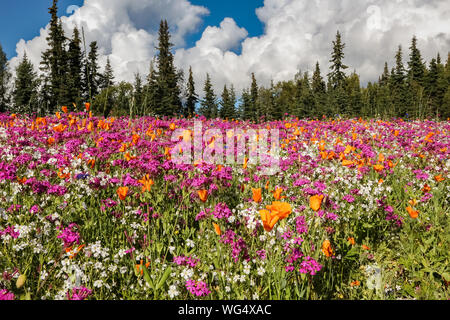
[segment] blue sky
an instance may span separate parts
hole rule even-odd
[[[49,20],[48,8],[52,5],[52,0],[0,0],[0,43],[9,59],[16,55],[16,43],[21,39],[30,40],[39,35],[40,29],[46,26]],[[225,17],[232,17],[240,27],[244,27],[248,32],[250,37],[261,35],[264,27],[255,14],[255,9],[263,6],[264,0],[228,0],[224,1],[208,0],[191,0],[191,4],[205,6],[210,10],[210,15],[204,17],[203,23],[199,26],[198,32],[188,36],[186,40],[187,47],[193,46],[197,40],[199,40],[205,27],[210,26],[218,26]],[[82,6],[84,0],[61,0],[58,2],[59,16],[66,15],[68,17],[67,10],[71,5]]]
[[[165,17],[172,28],[172,42],[176,44],[174,51],[176,67],[185,72],[192,66],[195,82],[199,85],[203,83],[208,73],[213,81],[215,91],[221,91],[224,85],[233,83],[237,91],[247,88],[251,81],[251,74],[255,73],[258,83],[267,86],[273,82],[291,80],[299,71],[313,73],[315,63],[319,61],[323,76],[329,73],[331,49],[338,29],[346,45],[344,63],[349,66],[348,72],[357,71],[364,86],[369,81],[376,81],[382,72],[385,61],[391,69],[395,63],[394,55],[400,44],[404,49],[404,63],[408,61],[411,38],[415,35],[424,60],[428,63],[439,52],[445,58],[450,48],[450,0],[361,0],[355,1],[329,0],[189,0],[105,0],[59,0],[59,13],[64,16],[71,5],[82,6],[75,14],[62,20],[67,33],[76,26],[84,28],[87,42],[97,41],[99,48],[99,64],[101,70],[109,57],[117,80],[133,82],[136,74],[147,75],[151,59],[156,55],[158,20]],[[10,60],[9,67],[14,71],[25,52],[37,71],[47,44],[47,30],[40,37],[40,29],[45,27],[49,20],[48,8],[52,0],[0,0],[0,41]],[[19,54],[16,58],[16,43]]]

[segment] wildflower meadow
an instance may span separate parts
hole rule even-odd
[[[93,116],[87,103],[84,112],[64,108],[52,116],[34,117],[16,114],[0,114],[0,300],[221,300],[428,299],[445,300],[450,298],[449,225],[450,201],[450,121],[334,119],[300,120],[294,117],[259,124],[233,119],[126,117],[108,118]]]

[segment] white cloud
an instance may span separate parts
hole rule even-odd
[[[248,32],[231,18],[225,18],[220,25],[206,27],[200,40],[191,48],[185,48],[185,36],[196,31],[208,9],[193,5],[187,0],[86,0],[84,5],[71,16],[62,18],[66,33],[70,36],[75,25],[84,27],[87,45],[90,41],[97,40],[100,48],[100,61],[103,66],[109,55],[117,79],[132,81],[136,71],[146,75],[150,59],[154,56],[160,19],[165,17],[171,27],[172,41],[176,46],[175,63],[186,72],[191,65],[194,72],[198,93],[202,94],[203,83],[207,71],[211,75],[217,95],[221,92],[223,85],[233,83],[239,92],[250,84],[250,75],[254,71],[260,84],[268,85],[271,79],[277,81],[290,79],[299,71],[312,71],[316,61],[320,61],[323,77],[328,73],[331,45],[339,28],[346,44],[344,61],[350,68],[349,72],[357,70],[363,83],[376,80],[382,71],[386,60],[392,68],[398,44],[403,46],[405,64],[408,58],[410,42],[414,33],[418,38],[418,46],[427,62],[439,52],[445,58],[450,47],[450,2],[446,0],[369,0],[365,1],[343,0],[265,0],[263,7],[256,9],[256,14],[265,27],[264,34],[258,37],[248,37]],[[20,57],[25,49],[35,66],[39,65],[42,51],[46,46],[47,29],[41,29],[41,35],[28,42],[21,40],[17,45],[17,52]],[[242,45],[241,53],[237,55],[232,50]],[[13,66],[19,64],[16,57],[12,61]]]
[[[202,21],[202,16],[209,14],[208,9],[200,6],[195,6],[186,0],[89,0],[85,0],[84,5],[68,17],[61,18],[66,36],[72,37],[73,27],[84,28],[86,39],[86,47],[92,41],[97,41],[99,48],[99,61],[101,66],[106,65],[106,58],[109,57],[117,80],[133,81],[135,72],[146,73],[151,59],[155,54],[155,46],[157,45],[158,31],[161,19],[167,19],[172,35],[171,41],[177,48],[185,45],[184,40],[187,34],[194,32]],[[12,59],[10,64],[13,68],[19,64],[25,50],[37,70],[41,59],[41,54],[47,47],[48,24],[45,28],[41,29],[40,35],[29,41],[20,40],[15,48],[18,56]],[[65,12],[64,8],[59,9]]]
[[[265,33],[258,37],[244,39],[242,43],[242,53],[238,56],[214,43],[210,32],[205,31],[202,38],[195,47],[187,50],[179,49],[176,55],[177,64],[185,69],[191,64],[199,82],[204,81],[204,73],[209,72],[216,84],[215,88],[219,93],[225,83],[233,83],[239,91],[250,85],[250,73],[254,72],[259,82],[269,86],[271,78],[276,81],[292,79],[299,70],[312,72],[316,62],[320,62],[323,77],[328,73],[330,54],[337,30],[340,30],[346,44],[344,61],[350,68],[348,72],[355,70],[360,74],[362,83],[377,80],[382,71],[386,60],[392,68],[395,53],[399,44],[403,46],[405,64],[408,58],[410,42],[414,33],[418,38],[418,44],[424,58],[429,60],[439,52],[445,57],[450,47],[450,3],[446,0],[411,0],[407,1],[377,0],[362,1],[346,0],[341,1],[331,0],[265,0],[263,7],[256,10],[257,16],[265,26]],[[215,30],[218,40],[228,31],[221,24],[222,32]]]

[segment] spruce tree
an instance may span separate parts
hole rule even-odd
[[[16,69],[16,78],[14,84],[13,97],[15,109],[16,112],[24,112],[30,114],[33,112],[38,99],[38,81],[37,74],[34,70],[34,65],[28,60],[26,52],[22,60]]]
[[[141,76],[138,72],[136,75],[135,73],[135,80],[133,97],[134,101],[135,110],[135,114],[141,116],[144,114],[144,103],[143,105],[144,96],[142,82]]]
[[[239,106],[239,115],[241,119],[246,120],[251,120],[251,94],[248,89],[244,89],[241,96],[241,102]]]
[[[345,45],[342,41],[340,32],[337,30],[336,40],[332,42],[333,44],[331,59],[330,61],[332,64],[330,68],[331,72],[328,74],[330,89],[329,99],[328,103],[333,109],[332,113],[340,115],[348,111],[348,98],[346,94],[345,85],[346,75],[344,70],[348,68],[343,62],[344,56],[344,51]]]
[[[235,107],[236,99],[234,91],[234,87],[230,92],[225,84],[224,87],[221,98],[221,102],[220,117],[223,119],[233,119],[235,116]]]
[[[347,86],[348,104],[348,108],[346,113],[352,117],[358,117],[360,114],[362,106],[362,97],[361,92],[360,81],[359,77],[355,70],[347,79]]]
[[[7,110],[9,102],[8,91],[8,84],[10,80],[11,76],[11,75],[8,70],[8,61],[6,55],[3,50],[3,49],[0,43],[0,113],[4,112]]]
[[[201,102],[201,104],[200,111],[202,115],[209,119],[216,118],[218,115],[218,111],[217,100],[214,92],[212,86],[211,80],[209,74],[207,74],[207,75],[204,86],[204,93],[205,95]]]
[[[67,54],[65,50],[66,41],[60,20],[58,18],[57,14],[58,10],[57,5],[58,0],[53,0],[53,4],[49,11],[51,17],[49,34],[46,39],[49,47],[42,55],[41,67],[40,68],[43,73],[42,77],[43,86],[41,91],[43,94],[41,99],[45,110],[49,113],[53,113],[57,107],[67,102],[68,91],[67,76]]]
[[[330,68],[331,70],[330,74],[328,75],[333,89],[340,87],[344,87],[345,83],[346,76],[344,70],[348,68],[347,66],[343,64],[345,44],[341,41],[341,34],[337,30],[336,39],[333,43],[332,57],[330,61],[332,64]]]
[[[80,34],[77,28],[75,26],[73,33],[73,37],[69,43],[68,58],[68,71],[69,69],[67,80],[69,85],[68,100],[77,105],[82,104],[82,63],[83,59],[82,55]]]
[[[198,102],[198,96],[195,91],[195,84],[193,76],[192,67],[190,67],[189,70],[189,74],[187,86],[187,93],[186,112],[185,116],[194,116],[196,103]]]
[[[326,111],[325,107],[326,101],[326,86],[325,82],[322,77],[319,62],[316,62],[315,70],[312,77],[312,81],[311,85],[312,93],[314,97],[314,108],[313,115],[317,117],[320,116],[326,115]]]
[[[151,114],[155,114],[157,103],[157,75],[155,69],[155,61],[153,58],[150,63],[149,73],[146,80],[146,83],[144,87],[144,115],[148,116]]]
[[[404,69],[402,48],[400,45],[397,52],[395,56],[396,64],[391,74],[390,80],[390,84],[392,100],[393,113],[397,116],[403,117],[406,116],[407,111],[407,93],[405,67]]]
[[[420,51],[417,46],[417,39],[415,35],[412,39],[412,42],[410,48],[410,59],[408,63],[408,75],[410,79],[416,82],[420,85],[423,85],[425,73],[425,68],[426,70],[424,63],[423,63]]]
[[[99,88],[102,90],[114,85],[114,72],[111,65],[109,57],[107,57],[107,61],[104,72],[100,75]]]
[[[100,87],[100,78],[98,62],[98,48],[97,43],[98,42],[94,41],[90,43],[90,49],[85,66],[85,71],[87,82],[87,86],[88,92],[87,100],[92,101],[98,95]]]
[[[250,119],[256,122],[256,121],[260,120],[258,119],[260,115],[258,103],[258,87],[254,72],[251,75],[252,81],[250,90],[251,100],[249,114]]]
[[[179,76],[174,65],[174,58],[171,49],[173,45],[170,41],[170,37],[169,28],[166,20],[160,22],[159,36],[158,55],[157,92],[156,99],[157,103],[155,112],[160,115],[171,116],[182,113],[182,104],[180,99]]]

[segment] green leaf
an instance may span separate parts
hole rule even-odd
[[[168,267],[164,273],[162,277],[156,287],[156,290],[159,290],[165,283],[171,272],[171,267]]]
[[[152,289],[155,290],[155,288],[150,276],[148,270],[144,264],[142,267],[145,281],[149,284]]]

